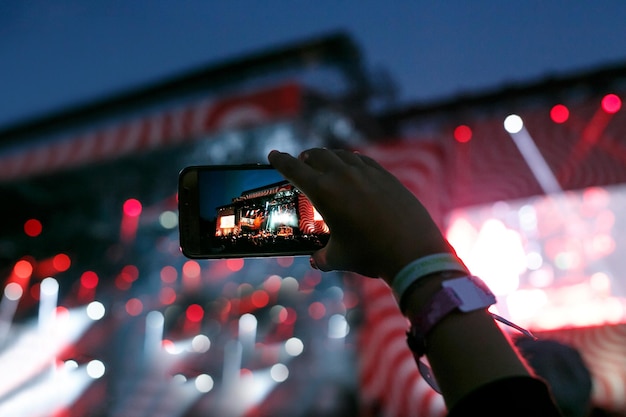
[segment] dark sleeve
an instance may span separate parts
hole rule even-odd
[[[542,380],[530,377],[512,377],[493,382],[477,389],[461,400],[451,409],[448,415],[450,417],[475,416],[541,417],[561,417],[560,413],[554,402],[547,386]]]

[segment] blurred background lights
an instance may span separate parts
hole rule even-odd
[[[553,122],[559,124],[565,123],[569,118],[569,114],[570,116],[569,110],[565,105],[561,104],[557,104],[551,108],[550,113],[550,117]]]
[[[27,235],[31,237],[35,237],[41,234],[42,230],[42,223],[38,220],[33,218],[28,220],[24,223],[24,231]]]
[[[273,365],[270,370],[270,375],[272,379],[276,382],[283,382],[287,379],[289,375],[289,371],[286,365],[285,365],[281,363],[276,363],[278,364]]]
[[[527,254],[526,259],[526,264],[528,269],[531,270],[536,270],[540,268],[543,264],[543,259],[540,253],[536,252],[531,252]]]
[[[184,276],[186,277],[195,278],[200,276],[201,269],[199,264],[197,261],[189,260],[184,263],[182,271]]]
[[[460,143],[465,143],[470,141],[472,137],[472,131],[470,127],[466,125],[458,125],[454,130],[454,134],[453,132],[454,138],[455,140]]]
[[[23,291],[22,287],[18,284],[14,282],[10,282],[12,283],[7,284],[4,290],[4,296],[8,299],[14,301],[18,300],[22,297],[23,293]]]
[[[281,289],[287,291],[298,291],[299,287],[299,283],[298,280],[292,277],[285,277],[282,281]]]
[[[178,216],[175,212],[171,211],[166,211],[162,213],[161,213],[159,217],[159,222],[162,227],[166,229],[172,229],[178,226]]]
[[[201,305],[196,304],[192,304],[187,307],[186,312],[186,319],[192,322],[201,322],[204,316],[204,310]]]
[[[60,254],[55,255],[52,260],[53,267],[59,272],[63,272],[67,270],[68,270],[71,265],[71,261],[70,257],[66,254],[62,253],[58,253]]]
[[[511,114],[505,118],[504,123],[504,127],[507,132],[511,134],[515,134],[520,132],[524,126],[523,121],[520,116],[515,114]]]
[[[185,384],[183,383],[187,382],[187,378],[182,374],[178,373],[174,375],[173,375],[172,379],[174,383],[181,384]]]
[[[131,199],[126,200],[123,205],[123,211],[124,215],[131,217],[137,217],[141,214],[142,210],[142,204],[136,199],[131,198]]]
[[[170,265],[167,265],[160,269],[160,277],[162,282],[170,284],[175,283],[177,279],[178,275],[177,269]]]
[[[40,290],[41,294],[47,296],[55,296],[58,294],[59,286],[57,280],[51,277],[49,277],[44,279],[41,283]]]
[[[125,309],[128,314],[132,316],[137,316],[141,314],[143,310],[143,305],[142,301],[137,298],[132,298],[127,301],[125,305]]]
[[[197,390],[202,393],[207,393],[211,391],[214,387],[214,383],[213,379],[210,375],[206,374],[200,374],[194,379],[194,384]]]
[[[33,271],[33,266],[29,261],[25,260],[20,260],[15,263],[13,270],[13,273],[19,278],[23,279],[28,278],[32,275]]]
[[[85,288],[89,289],[93,289],[97,287],[99,280],[98,276],[95,272],[91,271],[86,271],[81,275],[80,279],[81,285]]]
[[[200,334],[195,336],[192,340],[191,345],[192,350],[197,353],[203,353],[207,352],[210,348],[211,344],[209,337],[205,335]]]
[[[608,94],[603,97],[601,102],[601,106],[604,111],[609,114],[614,114],[618,112],[621,108],[622,103],[620,98],[614,94]]]
[[[285,352],[291,356],[298,356],[302,353],[304,349],[304,345],[302,341],[298,338],[294,337],[292,337],[285,342]]]
[[[77,369],[79,365],[78,364],[75,360],[66,360],[63,364],[65,370],[70,371],[76,370]]]
[[[330,317],[328,327],[328,337],[335,339],[344,338],[348,335],[349,331],[349,326],[344,316],[340,314],[335,314]]]
[[[103,318],[106,312],[106,310],[104,306],[101,302],[97,301],[93,301],[87,305],[86,312],[87,316],[91,319],[95,321],[95,320],[99,320]]]
[[[105,371],[105,367],[104,363],[99,360],[92,360],[87,364],[86,368],[87,374],[93,379],[98,379],[102,377],[104,375]]]
[[[240,332],[249,332],[256,331],[257,325],[257,319],[254,315],[247,313],[243,315],[242,315],[240,319],[239,320],[239,328]]]

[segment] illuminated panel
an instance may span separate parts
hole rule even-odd
[[[620,279],[626,257],[626,242],[623,238],[626,226],[626,184],[609,187],[597,187],[482,206],[455,210],[447,219],[447,237],[473,273],[485,280],[498,298],[496,308],[499,313],[521,325],[540,330],[597,325],[626,322],[626,289]]]
[[[234,228],[235,226],[235,216],[233,215],[226,215],[228,216],[224,216],[220,217],[220,222],[219,227],[222,229],[230,228]]]

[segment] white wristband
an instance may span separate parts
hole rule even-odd
[[[448,271],[458,271],[469,275],[469,271],[458,257],[450,253],[439,253],[426,256],[415,260],[411,262],[398,272],[392,283],[392,290],[399,304],[403,295],[414,282],[424,277],[434,273]]]

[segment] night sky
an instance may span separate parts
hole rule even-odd
[[[575,73],[621,63],[626,57],[624,42],[626,36],[626,2],[514,1],[381,2],[352,0],[311,2],[270,0],[262,2],[248,0],[226,2],[193,0],[184,2],[111,0],[106,2],[56,1],[35,0],[26,2],[1,2],[0,8],[0,127],[5,127],[171,77],[198,68],[338,31],[346,31],[362,49],[368,69],[373,74],[387,73],[397,86],[399,102],[428,101],[499,88],[505,85],[530,82],[550,76]]]

